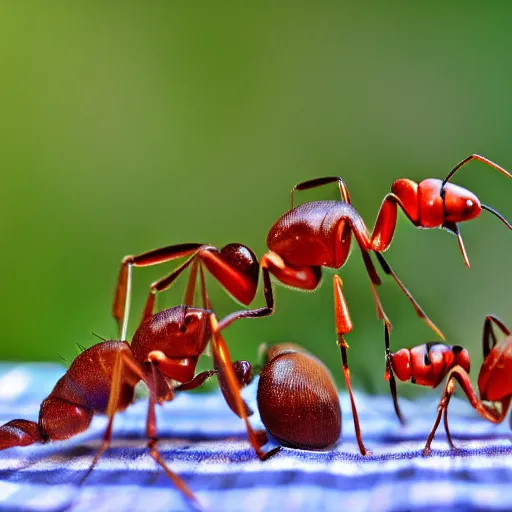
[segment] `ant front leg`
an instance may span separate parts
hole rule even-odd
[[[349,315],[348,308],[342,290],[342,283],[341,278],[337,275],[333,275],[334,293],[335,322],[338,340],[338,345],[340,349],[342,362],[342,367],[345,380],[350,399],[356,436],[360,451],[362,455],[366,455],[370,454],[363,444],[360,428],[358,415],[351,385],[350,372],[348,365],[347,349],[348,345],[344,339],[344,335],[352,331],[353,325]]]
[[[222,375],[225,383],[226,392],[231,395],[230,401],[235,405],[237,415],[244,421],[250,443],[260,460],[265,460],[276,454],[280,450],[280,446],[265,453],[261,448],[266,441],[260,434],[254,431],[249,421],[246,406],[240,394],[240,383],[232,364],[229,352],[225,341],[220,332],[220,326],[215,315],[211,313],[210,320],[212,336],[211,340],[213,357],[215,369]]]

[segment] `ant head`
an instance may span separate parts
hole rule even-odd
[[[456,223],[473,219],[477,217],[481,213],[482,209],[481,203],[475,194],[464,188],[451,183],[446,183],[441,188],[440,193],[443,198],[444,206],[445,222],[452,223]]]
[[[459,345],[453,345],[452,348],[452,352],[454,356],[454,365],[460,365],[468,374],[470,371],[470,357],[468,351],[463,347]]]
[[[410,350],[406,349],[402,349],[391,355],[391,364],[393,371],[398,379],[405,382],[411,379],[412,375],[411,357]]]

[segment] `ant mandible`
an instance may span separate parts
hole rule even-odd
[[[260,374],[257,393],[257,403],[261,419],[266,428],[275,439],[283,445],[301,449],[320,450],[329,448],[339,439],[341,431],[341,411],[337,389],[330,373],[323,363],[303,348],[293,343],[282,343],[271,347],[266,352],[266,362]]]
[[[0,426],[0,449],[67,439],[87,429],[95,413],[106,413],[108,422],[103,441],[84,479],[91,472],[110,443],[115,412],[124,410],[134,400],[134,388],[138,382],[143,381],[149,389],[149,400],[146,431],[149,454],[163,469],[176,486],[197,508],[201,508],[191,490],[167,465],[158,452],[155,405],[172,400],[176,391],[195,389],[213,375],[217,374],[221,390],[229,406],[245,423],[250,443],[260,459],[264,460],[277,453],[280,447],[264,452],[261,448],[266,442],[266,438],[252,429],[248,419],[251,412],[240,395],[240,388],[251,381],[251,366],[246,360],[232,363],[227,346],[221,331],[238,319],[250,313],[246,310],[231,314],[219,322],[212,310],[185,305],[181,305],[161,311],[145,320],[134,334],[131,345],[124,341],[104,341],[89,348],[77,356],[67,371],[41,405],[38,422],[16,419]],[[214,369],[195,374],[198,358],[205,350],[210,337]],[[205,289],[202,285],[203,303],[210,304]],[[200,275],[204,286],[204,274]]]
[[[447,436],[450,446],[455,449],[448,425],[448,406],[455,387],[455,380],[459,383],[473,408],[484,418],[494,423],[500,423],[506,418],[512,398],[512,333],[502,321],[493,315],[488,315],[485,319],[483,333],[483,350],[484,360],[478,376],[479,399],[473,389],[468,371],[462,366],[457,366],[450,371],[444,391],[438,407],[437,416],[425,446],[423,456],[430,455],[430,447],[444,411],[444,423]],[[505,335],[504,339],[498,344],[493,324],[497,326]],[[512,414],[510,420],[512,429]]]
[[[442,227],[457,235],[464,260],[468,263],[457,223],[475,218],[483,208],[494,214],[512,230],[511,225],[496,211],[480,203],[474,194],[467,190],[448,182],[459,168],[471,160],[478,160],[511,177],[509,173],[496,164],[478,155],[471,155],[459,163],[447,176],[445,180],[427,179],[418,184],[411,180],[401,179],[394,182],[391,193],[385,197],[378,214],[374,230],[370,233],[361,217],[351,204],[348,189],[341,177],[327,177],[315,179],[298,184],[291,191],[291,209],[281,216],[271,228],[267,237],[268,251],[260,261],[264,277],[269,271],[280,282],[291,287],[304,290],[316,290],[320,284],[322,267],[340,269],[348,259],[352,233],[360,249],[369,278],[379,318],[384,320],[386,330],[389,334],[391,325],[378,296],[376,288],[381,282],[370,256],[370,252],[374,251],[385,273],[392,277],[412,304],[418,315],[444,340],[443,335],[423,311],[381,254],[388,248],[393,238],[399,205],[414,225],[421,228]],[[345,380],[350,397],[354,420],[358,424],[357,411],[351,388],[345,337],[353,328],[339,275],[334,275],[335,324]],[[341,201],[313,201],[294,207],[294,191],[310,189],[334,182],[338,183]],[[385,339],[386,363],[392,397],[397,417],[403,422],[396,396],[396,384],[391,368],[388,335]],[[367,453],[360,437],[359,444],[361,453]]]

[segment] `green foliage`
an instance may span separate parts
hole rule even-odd
[[[510,80],[510,5],[502,3],[449,8],[444,4],[407,2],[346,5],[340,2],[264,7],[242,3],[223,8],[217,3],[195,6],[173,2],[69,3],[5,2],[0,11],[1,96],[0,211],[3,328],[0,359],[35,360],[72,360],[76,355],[75,341],[87,347],[97,342],[91,330],[108,339],[117,336],[110,312],[114,284],[122,256],[167,244],[197,241],[219,245],[234,241],[245,243],[262,256],[269,227],[288,208],[290,188],[298,181],[338,173],[346,179],[354,204],[371,228],[381,201],[395,178],[443,177],[462,158],[476,151],[512,169]],[[510,233],[486,213],[462,229],[473,268],[469,271],[462,264],[455,238],[440,231],[417,231],[402,216],[387,258],[423,307],[452,342],[468,345],[477,369],[481,360],[480,335],[485,313],[494,312],[512,323],[510,291]],[[273,318],[238,322],[225,333],[234,357],[255,361],[259,343],[292,340],[308,346],[342,379],[334,332],[331,275],[326,271],[322,289],[312,295],[277,287],[277,312]],[[347,339],[354,383],[373,391],[385,391],[382,326],[376,319],[370,288],[357,250],[341,272],[355,327]],[[388,278],[380,293],[393,326],[392,345],[395,349],[436,339]],[[473,163],[455,179],[511,218],[511,186],[502,175]],[[134,270],[133,330],[150,282],[171,267]],[[221,317],[238,306],[210,279],[211,298]],[[299,200],[337,197],[334,187],[298,194]],[[180,304],[185,281],[166,294],[160,306]]]

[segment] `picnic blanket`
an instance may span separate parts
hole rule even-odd
[[[333,450],[317,452],[285,449],[264,463],[258,460],[247,441],[243,423],[228,408],[218,392],[204,394],[182,393],[173,401],[158,408],[157,421],[160,438],[159,449],[167,463],[184,479],[206,510],[220,512],[351,511],[418,511],[471,510],[512,511],[512,444],[508,421],[497,426],[482,420],[465,401],[453,398],[450,408],[450,425],[458,451],[454,452],[449,448],[442,424],[432,446],[432,456],[423,458],[421,452],[435,416],[440,390],[435,390],[429,397],[411,401],[400,399],[408,424],[401,427],[394,414],[390,397],[355,393],[365,444],[374,454],[362,458],[357,447],[347,394],[342,393],[343,427],[342,438]],[[190,506],[147,452],[145,438],[146,400],[140,400],[115,418],[112,446],[83,484],[79,485],[100,444],[106,424],[106,417],[96,416],[89,430],[67,441],[9,449],[0,452],[0,511],[145,511],[190,511]],[[0,364],[0,423],[16,418],[37,419],[39,404],[50,392],[65,368],[54,364],[18,364]],[[244,391],[244,396],[255,409],[256,382]],[[250,419],[255,427],[262,427],[256,412]]]

